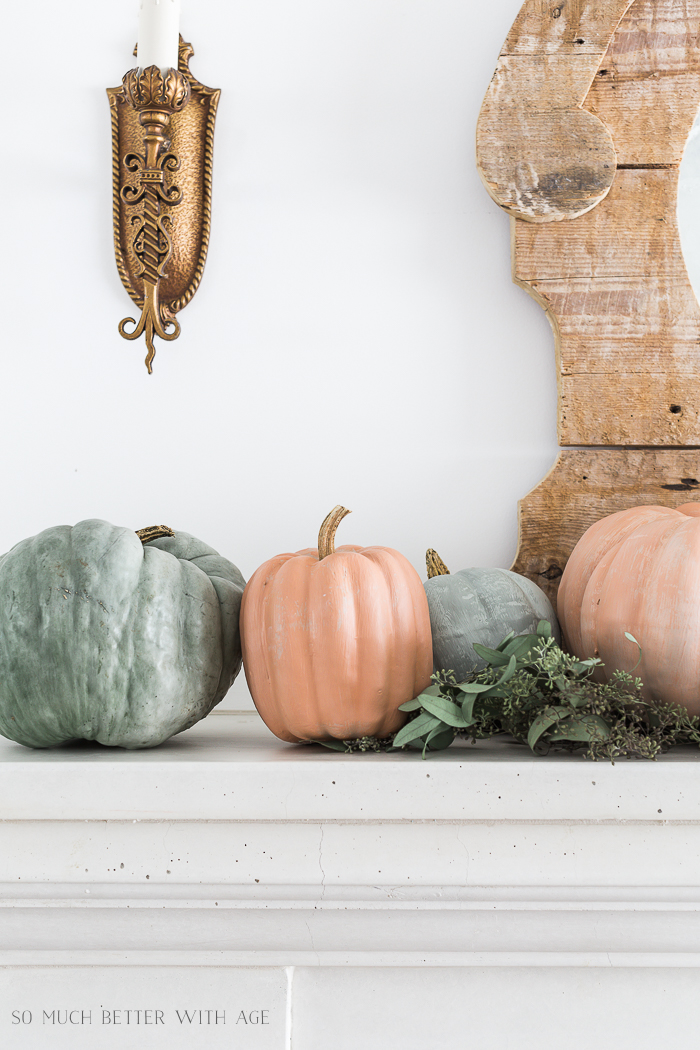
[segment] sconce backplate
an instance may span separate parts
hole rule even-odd
[[[206,87],[195,79],[189,69],[189,61],[194,52],[192,46],[180,38],[179,69],[190,85],[191,94],[189,102],[181,111],[172,114],[167,134],[170,141],[169,152],[179,160],[179,167],[171,176],[181,193],[180,202],[170,206],[161,198],[160,215],[171,243],[159,282],[160,309],[165,321],[184,308],[197,291],[204,270],[210,234],[213,148],[214,129],[220,90]],[[128,204],[121,192],[133,182],[134,176],[124,163],[127,157],[143,153],[144,131],[137,111],[127,98],[124,86],[107,89],[112,121],[113,182],[113,221],[116,262],[123,285],[134,302],[141,309],[144,304],[143,262],[137,253],[143,208],[138,203]]]

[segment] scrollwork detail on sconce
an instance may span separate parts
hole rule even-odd
[[[178,337],[181,327],[173,316],[189,302],[201,281],[210,235],[211,185],[214,123],[220,91],[202,86],[190,73],[188,63],[193,51],[191,45],[180,40],[179,68],[163,72],[155,66],[127,71],[121,88],[108,90],[112,116],[113,142],[113,194],[115,255],[122,282],[142,313],[138,321],[127,317],[118,325],[122,337],[132,341],[144,333],[148,349],[146,365],[150,374],[155,353],[154,336],[170,341]],[[177,186],[169,179],[177,172]],[[126,331],[129,324],[135,325],[133,331]]]

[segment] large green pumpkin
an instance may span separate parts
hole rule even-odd
[[[493,649],[512,631],[516,635],[534,633],[539,621],[548,620],[552,627],[552,635],[558,643],[560,634],[557,618],[549,599],[537,585],[525,577],[502,568],[469,568],[451,574],[435,551],[430,549],[426,556],[429,578],[425,584],[430,614],[435,671],[453,671],[458,683],[485,666],[486,662],[472,649],[475,642]]]
[[[131,749],[151,747],[192,726],[222,700],[241,667],[239,612],[245,581],[237,568],[206,544],[183,532],[144,541],[133,531],[98,520],[86,520],[72,527],[57,526],[21,542],[0,559],[0,734],[30,747],[47,747],[80,738]],[[143,530],[156,535],[166,530]]]

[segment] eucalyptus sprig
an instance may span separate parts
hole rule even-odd
[[[458,683],[450,670],[433,675],[433,685],[414,699],[400,706],[413,717],[392,739],[333,742],[330,746],[343,751],[377,751],[418,748],[423,754],[448,748],[457,736],[474,741],[505,733],[542,756],[554,747],[571,751],[581,749],[591,759],[630,757],[653,759],[677,743],[693,743],[700,746],[700,722],[680,707],[646,699],[642,694],[642,681],[629,672],[615,671],[606,683],[594,680],[595,670],[603,664],[596,658],[581,660],[563,651],[552,638],[550,622],[540,621],[535,634],[516,636],[511,632],[495,650],[475,643],[474,649],[487,665],[466,681]],[[638,644],[632,635],[625,634],[631,643]]]

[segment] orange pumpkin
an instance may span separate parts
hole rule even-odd
[[[572,652],[581,658],[599,656],[605,666],[597,675],[603,680],[616,669],[632,671],[639,657],[637,646],[624,637],[627,631],[638,640],[642,655],[635,673],[643,680],[646,697],[685,706],[691,714],[700,714],[700,503],[690,503],[675,509],[657,506],[642,506],[612,514],[591,526],[576,545],[563,574],[557,602],[559,619],[565,639]]]
[[[345,546],[334,549],[335,531],[348,510],[338,506],[326,517],[319,534],[318,547],[280,555],[263,564],[252,576],[245,590],[241,611],[241,628],[244,668],[250,691],[260,715],[274,734],[287,741],[357,738],[366,735],[385,737],[402,727],[407,716],[397,708],[429,686],[432,669],[432,644],[427,600],[420,578],[405,557],[391,548]]]

